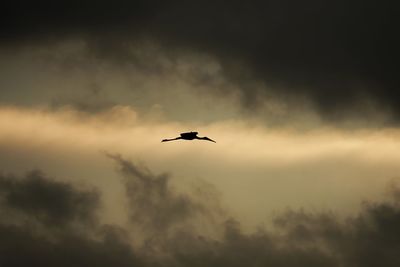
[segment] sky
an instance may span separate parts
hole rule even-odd
[[[383,1],[318,1],[314,0],[222,1],[61,1],[4,4],[0,21],[0,266],[36,265],[45,266],[135,266],[139,267],[200,266],[317,266],[399,266],[400,238],[400,116],[398,63],[397,16],[393,7]],[[186,131],[195,131],[216,141],[184,140],[162,143],[162,139],[173,138]]]

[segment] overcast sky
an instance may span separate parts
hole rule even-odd
[[[0,265],[9,266],[34,263],[44,266],[316,266],[399,266],[400,237],[400,128],[400,119],[397,24],[398,17],[393,7],[381,1],[221,1],[155,1],[44,1],[27,4],[5,4],[0,21],[0,229]],[[165,138],[173,138],[186,131],[198,131],[200,136],[207,136],[218,142],[194,141],[159,142]]]

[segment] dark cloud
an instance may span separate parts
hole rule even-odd
[[[377,102],[378,107],[396,116],[400,114],[398,89],[400,82],[397,74],[398,42],[396,37],[398,17],[395,8],[387,3],[372,0],[332,1],[318,1],[314,0],[300,1],[287,0],[281,1],[169,1],[152,1],[77,1],[45,1],[20,4],[5,4],[0,21],[2,45],[29,44],[33,41],[56,40],[79,37],[87,39],[95,55],[120,61],[131,59],[127,51],[131,44],[150,39],[158,43],[168,51],[194,50],[208,53],[217,57],[221,62],[226,76],[242,85],[245,102],[250,108],[257,104],[258,92],[245,84],[247,80],[262,79],[271,87],[276,87],[282,95],[305,96],[312,100],[316,109],[328,119],[338,119],[353,109],[362,117],[364,113],[363,98],[370,98]]]
[[[123,234],[123,230],[115,226],[108,226],[100,225],[95,215],[98,210],[99,202],[98,194],[93,191],[82,191],[69,184],[52,180],[39,172],[35,171],[22,178],[0,175],[0,210],[1,214],[0,223],[0,266],[22,266],[26,265],[41,266],[140,266],[138,259]],[[67,226],[73,223],[84,226],[85,231],[80,231],[76,228]],[[7,217],[15,215],[14,219],[10,221]]]
[[[55,109],[62,107],[68,106],[73,108],[76,110],[88,113],[95,113],[103,111],[109,109],[114,106],[116,106],[116,104],[108,99],[104,94],[104,90],[96,82],[88,86],[88,90],[80,90],[80,96],[65,98],[56,98],[51,101],[51,106]]]
[[[117,162],[120,172],[124,177],[126,192],[129,203],[130,220],[134,224],[139,225],[146,231],[159,236],[168,232],[171,227],[182,226],[200,215],[205,217],[211,215],[215,210],[210,201],[211,194],[208,195],[208,199],[197,200],[194,196],[176,192],[170,184],[170,178],[168,174],[164,173],[159,175],[155,175],[145,168],[137,166],[119,155],[107,155]]]
[[[89,223],[95,220],[94,210],[99,205],[98,195],[95,191],[89,192],[81,192],[77,191],[69,184],[53,181],[46,177],[38,171],[33,171],[27,175],[22,179],[0,175],[0,200],[3,205],[19,212],[25,214],[42,222],[49,226],[56,225],[64,225],[75,221]]]
[[[72,228],[64,227],[60,221],[73,219],[87,225],[87,219],[80,213],[85,209],[89,215],[99,211],[98,205],[88,204],[97,202],[98,198],[93,198],[93,192],[80,190],[69,184],[54,181],[39,173],[32,173],[22,179],[3,175],[0,180],[0,212],[13,210],[27,214],[17,223],[9,223],[2,217],[0,221],[0,266],[38,265],[43,266],[147,266],[273,266],[287,267],[292,266],[342,266],[346,267],[369,266],[399,266],[400,236],[400,215],[399,188],[391,187],[391,199],[384,202],[365,202],[360,212],[341,220],[332,212],[285,211],[274,220],[272,229],[261,228],[251,233],[243,231],[239,222],[233,218],[225,217],[223,225],[214,225],[215,228],[221,227],[222,231],[216,236],[205,235],[189,227],[183,227],[162,239],[155,239],[151,236],[151,242],[163,242],[155,249],[146,242],[141,247],[133,246],[130,237],[134,238],[140,233],[128,228],[102,224],[99,220],[95,220],[85,231],[77,231]],[[197,199],[191,195],[178,194],[168,184],[169,176],[153,174],[144,168],[139,168],[131,162],[119,156],[110,156],[115,160],[126,180],[125,184],[129,203],[131,223],[150,224],[151,228],[142,228],[141,231],[152,231],[158,227],[161,235],[175,225],[184,225],[193,217],[199,219]],[[38,222],[48,226],[50,216],[53,222],[52,228],[46,227],[39,233],[31,222]],[[215,206],[205,206],[203,201],[201,216],[207,216],[207,209],[211,213]],[[33,216],[33,209],[39,213],[47,213],[47,217]],[[50,202],[56,203],[60,210],[55,212]]]
[[[103,238],[99,240],[93,239],[83,235],[77,235],[72,232],[68,232],[54,240],[48,240],[40,236],[35,235],[30,229],[21,227],[0,225],[0,249],[1,253],[0,262],[1,266],[23,266],[27,265],[38,266],[111,266],[141,266],[141,265],[128,243],[125,242],[111,231],[107,232]]]
[[[223,239],[216,241],[204,239],[186,238],[179,237],[170,241],[175,257],[185,266],[307,266],[398,266],[400,259],[398,255],[400,247],[399,231],[400,213],[400,202],[390,203],[366,203],[360,213],[342,220],[332,213],[326,212],[313,213],[302,211],[287,211],[274,220],[275,231],[271,232],[262,229],[252,234],[244,234],[237,220],[226,220]]]
[[[384,203],[369,203],[365,204],[364,209],[359,215],[349,218],[344,222],[337,220],[333,214],[327,214],[323,213],[315,214],[303,212],[288,212],[280,217],[276,221],[276,225],[285,231],[285,241],[295,246],[315,247],[322,251],[326,251],[339,263],[339,266],[395,266],[399,264],[400,260],[397,255],[400,248],[400,240],[398,236],[400,229],[397,224],[400,222],[400,207],[398,202],[394,204]]]

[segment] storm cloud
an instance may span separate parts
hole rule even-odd
[[[0,265],[7,266],[38,265],[45,266],[88,266],[92,265],[101,266],[137,266],[137,258],[133,253],[127,241],[123,239],[123,232],[117,227],[98,224],[96,214],[100,205],[100,201],[98,193],[92,190],[80,190],[70,184],[53,180],[38,171],[34,171],[21,178],[8,175],[0,175],[0,208],[1,212],[0,225]]]
[[[114,155],[108,154],[108,156],[117,162],[121,173],[125,178],[124,182],[129,203],[130,220],[133,224],[137,224],[153,234],[161,235],[167,232],[172,227],[178,225],[184,225],[190,219],[202,212],[204,217],[210,214],[213,210],[205,206],[201,200],[197,200],[192,196],[185,194],[175,192],[173,188],[170,184],[170,176],[165,173],[160,175],[156,175],[144,167],[140,168],[131,162],[118,155]]]
[[[14,177],[0,176],[0,194],[3,204],[13,209],[37,219],[45,223],[50,226],[55,224],[62,225],[75,221],[89,223],[95,219],[94,211],[98,204],[98,196],[96,192],[82,192],[76,191],[73,187],[68,184],[53,181],[46,177],[38,171],[32,171],[23,179],[18,179]]]
[[[139,60],[130,52],[132,45],[148,41],[155,43],[167,54],[174,58],[187,50],[214,56],[221,65],[223,75],[238,85],[242,93],[243,104],[250,109],[255,108],[265,94],[265,90],[272,90],[284,99],[305,97],[324,118],[330,120],[341,120],[351,112],[360,117],[367,116],[371,106],[388,114],[390,123],[397,123],[399,114],[398,92],[399,80],[397,73],[398,45],[395,35],[398,19],[394,8],[389,4],[376,1],[295,1],[289,0],[279,1],[176,1],[158,1],[86,1],[75,3],[60,1],[56,3],[48,1],[23,5],[6,4],[0,23],[2,47],[21,47],[77,38],[87,41],[90,55],[116,62],[133,62]],[[249,81],[258,80],[265,84],[265,88],[253,87]],[[148,63],[140,66],[154,72],[156,67]],[[202,83],[208,80],[207,75],[201,78]]]
[[[250,233],[243,231],[239,221],[228,215],[220,225],[213,225],[221,230],[220,235],[214,237],[205,235],[191,228],[185,228],[161,239],[154,239],[154,235],[145,245],[138,247],[131,244],[137,233],[129,226],[123,227],[102,224],[98,219],[89,224],[86,216],[82,216],[82,210],[86,210],[87,217],[103,211],[98,203],[102,201],[92,191],[81,190],[70,184],[53,180],[38,172],[34,172],[22,178],[2,175],[0,191],[2,217],[0,221],[0,261],[1,265],[30,264],[40,264],[44,266],[85,266],[89,265],[106,266],[294,266],[398,266],[400,260],[397,253],[400,249],[399,229],[400,217],[399,188],[393,185],[390,191],[391,197],[385,202],[365,202],[358,213],[340,220],[334,213],[329,211],[311,212],[304,210],[292,210],[284,211],[274,219],[272,228],[261,227],[257,230]],[[191,195],[184,195],[174,190],[161,180],[166,179],[163,175],[155,175],[141,169],[123,157],[114,155],[113,158],[124,176],[131,180],[123,182],[126,187],[126,195],[130,202],[129,207],[134,208],[129,215],[132,223],[142,224],[142,220],[154,227],[158,227],[160,235],[174,225],[185,225],[190,217],[196,217],[194,212],[189,211],[197,209],[198,200]],[[27,215],[20,221],[11,222],[4,219],[4,211],[12,211]],[[69,222],[72,218],[81,225],[91,225],[82,232],[70,227],[64,227],[63,221]],[[214,206],[203,206],[202,216],[207,216],[208,212],[213,212]],[[20,206],[18,200],[23,198],[25,204]],[[59,207],[58,212],[53,211],[53,205]],[[40,223],[47,226],[38,231]],[[181,211],[172,213],[171,209]],[[47,215],[37,217],[38,213]],[[144,194],[144,182],[147,190]],[[165,209],[171,211],[165,214]]]

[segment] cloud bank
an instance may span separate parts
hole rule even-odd
[[[130,223],[125,227],[103,224],[95,214],[101,213],[101,195],[92,190],[81,190],[67,183],[55,181],[41,173],[34,172],[22,177],[0,176],[0,207],[3,215],[0,221],[0,248],[2,252],[0,263],[8,266],[22,264],[39,264],[43,266],[84,266],[88,265],[113,266],[270,266],[399,266],[398,252],[400,248],[399,231],[400,215],[399,188],[392,184],[390,200],[380,202],[365,202],[360,211],[344,219],[339,219],[331,212],[311,212],[304,210],[282,212],[275,219],[272,229],[262,227],[250,233],[244,232],[238,220],[226,214],[220,217],[222,221],[207,220],[215,211],[215,206],[206,204],[208,200],[181,194],[168,185],[169,177],[164,174],[156,175],[115,154],[112,158],[125,178],[124,184],[128,201]],[[199,228],[194,228],[189,224],[191,220],[210,223],[215,229],[219,229],[219,234],[215,235],[204,234]],[[144,237],[144,241],[139,245],[133,241],[137,235]],[[134,230],[134,225],[145,226],[141,228],[141,233]],[[155,230],[158,234],[156,239],[153,234]]]
[[[21,6],[8,4],[4,7],[5,13],[0,22],[2,33],[1,46],[8,50],[10,46],[27,47],[36,44],[43,45],[77,39],[86,42],[89,56],[121,64],[137,64],[148,73],[159,73],[164,69],[140,57],[150,44],[156,44],[163,54],[175,61],[188,51],[213,57],[221,66],[221,74],[240,88],[242,104],[251,109],[256,109],[261,98],[268,99],[271,91],[283,99],[306,98],[325,120],[341,121],[351,114],[363,117],[369,109],[383,110],[390,118],[387,123],[394,124],[398,123],[399,107],[397,89],[399,82],[396,65],[398,57],[395,34],[398,17],[391,5],[372,1],[294,1],[290,0],[280,1],[196,1],[188,3],[180,0],[166,3],[162,1],[116,1],[111,4],[105,1],[85,1],[78,4],[62,1],[55,4],[49,1]],[[200,78],[200,83],[206,83],[213,77],[206,74]],[[211,92],[219,94],[220,88],[211,88]]]

